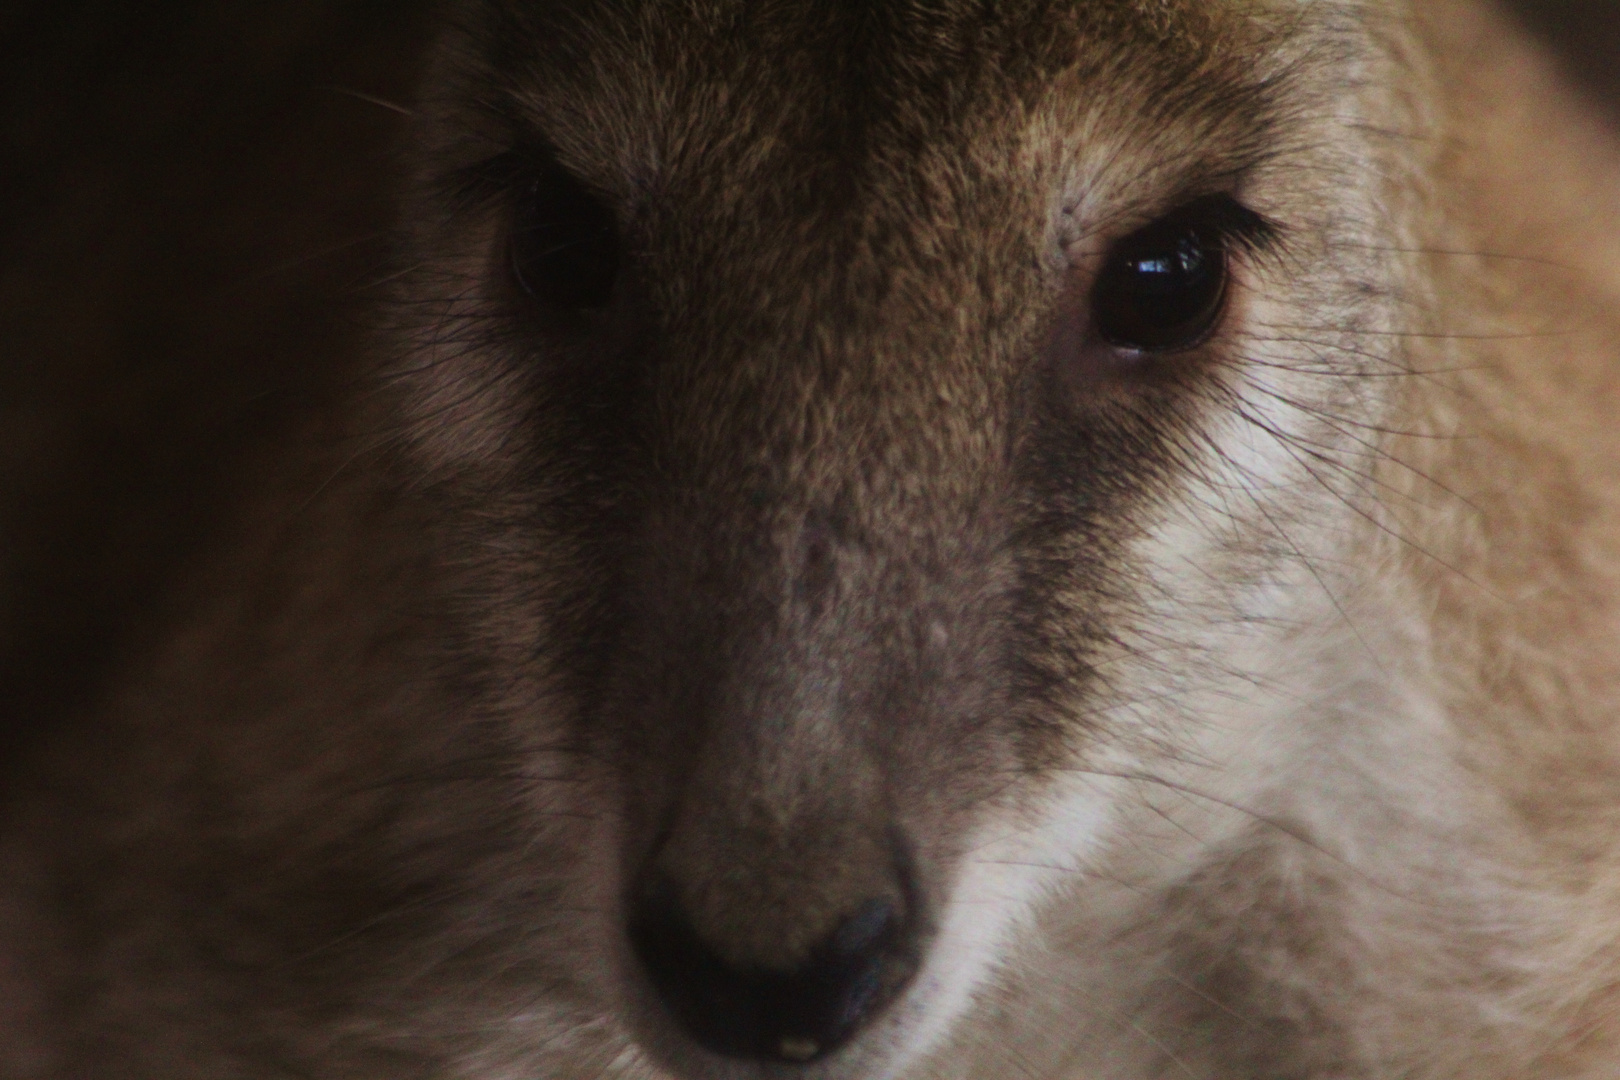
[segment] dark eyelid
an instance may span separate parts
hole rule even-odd
[[[1197,230],[1204,240],[1220,246],[1241,248],[1253,253],[1263,253],[1273,250],[1282,237],[1282,228],[1274,222],[1249,208],[1228,193],[1213,193],[1184,202],[1169,214],[1148,226],[1143,232],[1157,233],[1161,230],[1190,229]]]

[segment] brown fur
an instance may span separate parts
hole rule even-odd
[[[0,1073],[8,1077],[881,1077],[1599,1078],[1614,1072],[1620,967],[1613,608],[1619,589],[1614,367],[1620,150],[1492,10],[1456,0],[1414,6],[1163,2],[525,4],[460,4],[420,104],[396,289],[378,320],[378,373],[261,466],[262,482],[108,692],[35,750],[0,838]],[[910,927],[883,1009],[849,1045],[812,1066],[760,1065],[700,1052],[658,1002],[625,929],[655,885],[727,965],[780,972],[805,964],[863,900],[889,902]],[[1232,304],[1215,336],[1187,352],[1126,365],[1086,335],[1094,276],[1114,241],[1195,197],[1226,191],[1266,217],[1276,234],[1233,256]],[[604,312],[548,311],[511,278],[508,244],[528,177],[555,161],[619,221],[626,267]]]

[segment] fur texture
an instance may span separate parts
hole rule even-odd
[[[1620,1065],[1620,743],[1612,727],[1620,500],[1614,302],[1620,289],[1620,154],[1497,14],[1471,3],[1126,0],[790,4],[481,1],[458,5],[420,104],[395,297],[379,320],[379,377],[264,470],[256,498],[109,696],[39,751],[0,838],[0,1072],[9,1077],[914,1078],[1413,1080],[1610,1077]],[[720,962],[743,971],[797,971],[867,903],[904,922],[881,1002],[846,1045],[803,1066],[707,1052],[670,1017],[629,926],[652,903],[674,905]],[[1098,282],[1123,237],[1215,195],[1241,203],[1262,223],[1231,249],[1225,313],[1209,336],[1167,355],[1123,353],[1096,336]],[[561,171],[613,220],[621,265],[609,298],[585,312],[544,304],[512,269],[535,178]]]

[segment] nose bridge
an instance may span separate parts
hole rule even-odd
[[[930,922],[913,872],[909,840],[896,816],[889,786],[893,766],[870,735],[884,718],[861,701],[862,661],[832,653],[828,615],[798,618],[781,610],[800,606],[790,588],[780,590],[775,624],[760,627],[746,648],[731,648],[705,716],[684,718],[702,731],[648,860],[633,880],[627,927],[633,950],[668,1014],[697,1043],[724,1055],[798,1064],[828,1054],[883,1010],[910,979]]]
[[[801,462],[767,492],[720,484],[685,495],[674,518],[680,549],[684,572],[658,575],[655,587],[673,590],[663,605],[692,613],[673,625],[699,628],[640,652],[666,659],[655,687],[688,686],[644,705],[651,725],[681,730],[686,749],[654,762],[668,779],[669,799],[655,810],[644,861],[631,869],[627,930],[634,955],[668,1018],[699,1044],[722,1054],[797,1064],[829,1054],[884,1011],[911,980],[932,930],[928,882],[904,794],[939,764],[916,754],[930,728],[947,742],[967,711],[940,689],[954,624],[959,633],[981,578],[970,571],[951,580],[937,541],[947,531],[926,517],[951,501],[912,496],[856,454],[844,454],[836,464]]]
[[[738,826],[760,833],[790,831],[813,819],[831,816],[854,817],[876,800],[883,770],[868,727],[871,719],[858,701],[873,673],[859,670],[877,660],[874,648],[839,638],[836,625],[853,621],[843,612],[807,613],[787,583],[771,624],[738,628],[753,638],[727,650],[733,657],[719,679],[692,776],[706,803],[731,802]]]
[[[826,243],[812,285],[796,288],[733,268],[737,287],[713,302],[714,327],[702,311],[680,326],[676,365],[658,388],[656,449],[661,477],[646,544],[654,552],[638,587],[658,597],[646,610],[683,612],[663,629],[649,627],[652,653],[671,662],[663,685],[681,685],[686,714],[668,719],[688,731],[692,757],[678,785],[692,805],[685,828],[749,837],[762,856],[772,841],[806,859],[814,848],[856,843],[851,823],[887,816],[883,800],[895,732],[915,721],[928,692],[900,694],[896,683],[933,667],[968,608],[962,595],[983,586],[995,510],[989,496],[1006,461],[994,357],[980,354],[989,335],[974,333],[970,299],[919,286],[916,272],[864,281],[858,267],[840,266]],[[816,846],[795,832],[823,837]]]
[[[679,742],[681,753],[648,763],[666,776],[658,817],[667,869],[718,910],[732,905],[722,894],[762,896],[783,881],[807,894],[858,893],[891,876],[892,798],[904,730],[943,722],[928,687],[898,688],[905,679],[936,668],[966,609],[960,594],[981,587],[990,493],[1003,488],[1006,372],[978,266],[924,237],[939,206],[910,205],[856,187],[846,200],[790,208],[770,245],[750,230],[653,226],[651,246],[669,257],[663,361],[652,375],[644,430],[655,469],[642,543],[646,558],[630,590],[639,662],[659,669],[632,710],[649,717],[654,742]],[[705,867],[709,854],[724,849],[736,856],[725,876]]]
[[[794,266],[728,267],[729,288],[678,321],[653,396],[652,450],[658,466],[628,605],[628,750],[654,782],[631,785],[632,818],[643,825],[628,877],[628,924],[635,953],[670,1015],[701,1043],[723,1052],[793,1061],[835,1045],[900,992],[930,931],[929,884],[937,876],[928,824],[907,793],[949,791],[952,765],[983,749],[970,719],[994,673],[970,663],[998,609],[984,601],[1006,585],[995,552],[997,469],[1005,466],[995,363],[973,299],[924,284],[928,274],[865,248],[858,234],[838,260],[829,242]],[[962,752],[952,756],[933,747],[956,739]]]
[[[717,935],[735,942],[740,952],[781,954],[797,952],[854,897],[894,893],[893,816],[887,788],[894,762],[887,760],[883,727],[905,722],[878,705],[882,682],[896,661],[891,636],[871,624],[872,561],[814,519],[764,541],[756,559],[744,561],[729,588],[755,597],[713,628],[714,638],[685,645],[723,658],[698,677],[706,682],[698,715],[671,718],[693,729],[692,749],[665,817],[667,834],[656,861],[692,902],[697,922],[712,917]],[[743,924],[758,926],[760,910],[778,912],[794,925],[761,930],[761,940],[749,944]]]

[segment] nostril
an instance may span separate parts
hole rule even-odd
[[[836,1050],[877,1014],[907,980],[914,968],[903,918],[892,902],[871,899],[842,921],[805,962],[790,970],[735,966],[728,963],[699,936],[670,889],[647,894],[633,915],[629,930],[632,947],[672,1018],[701,1046],[724,1056],[790,1063],[807,1063]]]

